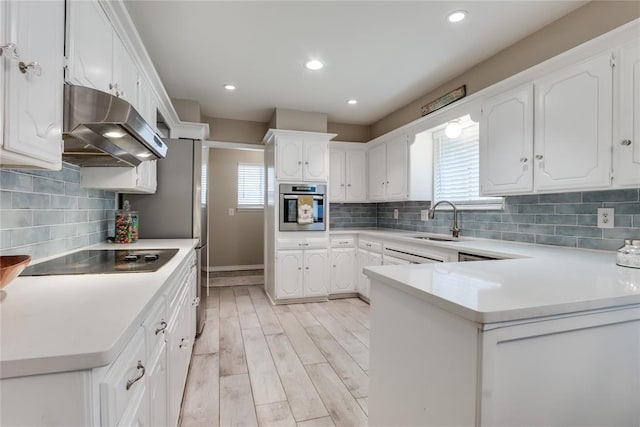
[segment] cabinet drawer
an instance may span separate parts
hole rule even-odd
[[[366,250],[378,253],[382,253],[382,244],[378,242],[375,242],[363,239],[359,239],[358,243],[358,247]]]
[[[331,246],[332,248],[345,247],[354,247],[355,243],[355,239],[353,237],[343,238],[339,238],[335,237],[331,239]]]
[[[115,361],[113,362],[99,386],[101,406],[101,425],[116,425],[120,421],[130,405],[136,403],[134,399],[145,386],[145,373],[147,361],[145,356],[144,333],[144,328],[141,327]]]
[[[296,250],[317,249],[323,249],[328,247],[328,240],[320,238],[311,238],[307,239],[277,239],[277,249],[287,250],[288,249]]]
[[[166,330],[168,323],[166,300],[164,296],[160,296],[147,317],[143,323],[145,338],[147,360],[150,359],[152,355],[154,355],[157,349],[161,346],[165,339]]]
[[[195,258],[190,258],[185,266],[181,267],[180,274],[176,275],[174,279],[175,283],[168,291],[167,296],[168,303],[167,316],[171,317],[177,308],[179,301],[185,291],[187,284],[189,278],[196,267]]]

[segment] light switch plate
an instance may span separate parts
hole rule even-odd
[[[420,213],[420,220],[423,221],[428,221],[428,210],[421,210]]]
[[[614,208],[597,208],[597,228],[614,228]]]
[[[235,214],[235,208],[229,208],[228,211],[228,215],[230,216],[234,216]]]
[[[393,217],[394,219],[398,219],[399,217],[399,212],[397,208],[393,210]]]

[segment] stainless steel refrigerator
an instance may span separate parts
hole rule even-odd
[[[204,327],[206,314],[204,297],[208,283],[208,251],[207,242],[208,224],[207,206],[208,202],[207,189],[208,148],[203,146],[202,142],[185,139],[165,139],[168,149],[167,158],[157,161],[157,192],[151,195],[127,194],[122,198],[130,201],[131,209],[139,212],[139,238],[144,239],[175,238],[189,238],[200,239],[196,249],[199,270],[197,292],[198,301],[196,321],[196,336],[200,335]]]

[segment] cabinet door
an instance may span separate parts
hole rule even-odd
[[[346,201],[353,202],[360,202],[366,200],[366,153],[363,151],[347,151],[345,158],[346,191]]]
[[[358,268],[357,275],[357,291],[361,294],[367,298],[369,297],[369,280],[367,276],[363,273],[363,268],[369,266],[369,256],[370,252],[365,250],[358,249],[357,252],[358,261],[357,268]]]
[[[330,202],[344,202],[346,193],[345,174],[345,151],[343,150],[332,149],[330,152],[330,173],[329,180]]]
[[[67,81],[73,84],[94,88],[106,92],[111,92],[112,81],[113,45],[113,28],[106,15],[97,1],[67,1],[68,12],[67,39],[68,73]]]
[[[585,62],[573,66],[541,79],[535,83],[535,131],[534,135],[535,159],[535,168],[534,179],[535,189],[543,191],[556,190],[604,188],[610,186],[612,117],[612,80],[611,53],[605,53]]]
[[[533,84],[527,85],[489,99],[482,107],[482,114],[480,122],[480,187],[482,195],[495,195],[518,194],[533,191],[533,170],[532,166],[533,148]]]
[[[37,160],[32,166],[61,169],[62,134],[64,23],[65,3],[61,0],[54,1],[10,1],[6,3],[6,16],[2,26],[6,29],[7,41],[15,44],[19,58],[3,55],[0,60],[4,69],[4,87],[5,91],[3,149],[27,157],[28,159],[18,159],[14,163],[9,152],[6,163],[30,165],[28,158]],[[34,66],[22,72],[19,64]]]
[[[303,297],[303,251],[296,250],[290,251],[278,251],[277,256],[277,271],[276,294],[276,298],[296,298]]]
[[[137,112],[139,107],[137,98],[138,88],[138,71],[134,61],[122,42],[117,35],[113,32],[113,81],[115,85],[115,95],[126,100],[136,108]]]
[[[302,179],[302,141],[293,139],[279,137],[276,143],[277,147],[276,166],[276,172],[278,180],[296,180],[298,181]]]
[[[386,177],[387,175],[386,196],[387,200],[395,200],[406,199],[408,195],[407,173],[408,169],[408,152],[407,135],[405,134],[387,143],[386,156]]]
[[[385,200],[386,176],[386,147],[384,144],[375,147],[370,150],[368,154],[368,165],[369,177],[368,181],[369,193],[369,200],[375,201],[376,200]]]
[[[304,250],[304,297],[319,296],[326,296],[328,292],[329,279],[328,270],[328,250],[324,249],[320,249],[316,250]]]
[[[157,359],[153,362],[148,371],[148,376],[147,381],[148,387],[150,415],[150,426],[162,426],[167,425],[167,359],[166,344],[162,343],[160,352],[158,354]]]
[[[342,249],[331,249],[331,293],[344,292],[355,292],[355,273],[354,266],[356,263],[356,253],[355,248],[346,248]]]
[[[304,155],[303,176],[303,180],[308,181],[327,181],[328,177],[328,166],[329,161],[328,150],[328,141],[304,141]]]
[[[618,118],[617,125],[617,134],[613,142],[613,184],[618,187],[640,187],[640,40],[635,40],[621,49],[617,63],[617,68],[619,79],[617,109],[616,114]]]

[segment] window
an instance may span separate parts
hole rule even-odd
[[[262,164],[238,163],[237,188],[237,207],[241,209],[262,209],[264,205],[264,168]]]
[[[445,132],[446,125],[437,128],[432,131],[433,149],[433,186],[434,202],[442,200],[449,200],[458,205],[465,205],[468,209],[472,204],[483,208],[502,207],[502,197],[480,197],[479,192],[479,126],[467,115],[456,120],[463,130],[458,137],[448,137]]]

